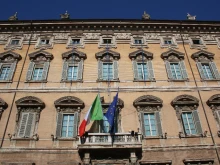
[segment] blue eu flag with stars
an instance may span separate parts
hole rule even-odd
[[[113,132],[114,130],[114,120],[117,107],[118,98],[118,94],[117,92],[116,96],[115,96],[113,101],[109,107],[105,115],[105,116],[107,119],[109,123],[110,127],[110,132]]]

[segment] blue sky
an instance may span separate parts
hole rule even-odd
[[[143,13],[145,11],[150,14],[152,19],[169,19],[182,20],[186,19],[186,14],[189,13],[197,16],[197,20],[220,20],[220,0],[154,0],[110,0],[108,1],[102,0],[42,0],[1,0],[0,20],[7,20],[9,16],[13,15],[17,10],[19,20],[52,19],[59,19],[59,15],[67,10],[70,14],[72,19],[83,19],[98,18],[102,19],[106,18],[124,18],[139,19]]]

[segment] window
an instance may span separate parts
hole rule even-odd
[[[47,79],[48,72],[50,64],[50,60],[54,59],[53,58],[53,55],[47,52],[41,50],[30,54],[29,55],[31,62],[29,64],[28,70],[26,76],[26,81],[29,82],[45,82]]]
[[[12,37],[10,37],[7,42],[7,44],[6,44],[4,49],[11,49],[9,50],[16,49],[22,49],[24,37],[16,36]]]
[[[173,50],[169,50],[169,51],[162,53],[161,57],[164,59],[167,73],[169,81],[170,80],[175,81],[175,80],[179,81],[183,81],[188,80],[188,76],[185,65],[184,60],[184,54],[180,52]]]
[[[12,39],[10,45],[18,45],[19,44],[20,40],[16,39]]]
[[[197,44],[197,45],[201,44],[201,43],[200,39],[192,39],[193,44]]]
[[[20,58],[22,57],[18,54],[10,51],[2,53],[0,55],[0,80],[1,82],[8,81],[12,81],[13,76],[15,71],[18,60],[22,59]]]
[[[142,39],[134,39],[134,44],[142,44],[142,42],[143,44]]]
[[[161,121],[160,117],[160,113],[162,105],[162,100],[154,96],[150,95],[145,95],[136,99],[133,104],[136,108],[139,113],[141,129],[142,129],[142,133],[144,137],[152,137],[161,138],[163,137]]]
[[[107,35],[101,35],[100,38],[98,46],[98,48],[107,48],[105,47],[112,48],[116,48],[117,47],[116,44],[116,40],[114,35],[110,34],[105,34]]]
[[[198,108],[199,102],[200,101],[196,98],[192,96],[188,95],[180,95],[173,100],[171,104],[175,109],[176,111],[177,117],[179,121],[182,126],[182,129],[183,130],[179,131],[183,133],[179,136],[181,137],[192,136],[198,135],[196,136],[203,136],[202,128],[201,125],[197,108]]]
[[[166,35],[165,37],[161,37],[160,40],[161,49],[162,48],[177,48],[178,47],[175,37],[168,36],[168,38]]]
[[[72,44],[80,44],[80,39],[72,39]]]
[[[48,49],[52,49],[53,47],[54,36],[39,36],[37,42],[35,46],[35,49],[41,49],[39,48]]]
[[[60,139],[72,138],[76,138],[78,134],[78,128],[79,118],[79,114],[84,107],[84,103],[79,98],[72,96],[66,96],[60,98],[54,102],[57,112],[57,123],[56,132],[55,134],[57,139],[62,140]]]
[[[172,44],[172,40],[170,39],[165,39],[164,42],[165,45],[169,45]]]
[[[153,67],[152,62],[153,54],[149,52],[142,50],[138,50],[134,52],[129,54],[129,58],[132,60],[133,68],[134,77],[134,81],[150,81],[155,80],[154,75]]]
[[[220,75],[217,67],[214,61],[213,62],[214,56],[214,54],[212,53],[207,52],[207,51],[202,50],[200,51],[195,53],[191,56],[196,62],[197,67],[201,78],[203,80],[218,80],[220,79]]]
[[[34,140],[38,140],[34,138],[36,135],[37,130],[37,126],[39,121],[41,111],[44,109],[45,105],[40,99],[33,96],[28,96],[18,100],[15,102],[18,109],[17,116],[18,116],[18,120],[16,122],[16,132],[17,138],[30,138]]]
[[[98,53],[96,53],[96,57],[98,60],[98,81],[118,81],[118,59],[120,58],[120,54],[116,52],[109,50],[105,50]]]
[[[194,38],[189,38],[189,42],[190,46],[191,49],[195,48],[199,49],[203,48],[207,48],[206,47],[204,40],[203,41],[202,37],[192,37]]]
[[[40,45],[48,45],[50,41],[49,39],[41,39],[40,41]]]
[[[141,35],[133,35],[133,37],[131,39],[131,44],[130,42],[131,48],[147,48],[148,47],[145,36]]]
[[[62,54],[63,62],[63,67],[61,80],[62,82],[75,81],[82,81],[83,77],[82,78],[83,71],[83,67],[84,59],[86,59],[86,54],[83,53],[75,50],[72,50]]]
[[[111,41],[113,40],[109,39],[103,39],[103,44],[111,44]]]

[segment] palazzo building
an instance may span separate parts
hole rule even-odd
[[[142,19],[70,19],[69,13],[64,13],[59,20],[18,20],[16,14],[5,21],[0,21],[0,165],[7,165],[126,165],[130,164],[161,165],[219,165],[220,158],[220,21],[196,21],[195,17],[188,15],[188,20],[152,20],[148,14],[144,13]],[[84,137],[80,140],[77,129],[98,93],[100,97],[104,114],[118,91],[119,96],[115,118],[115,133],[109,134],[109,124],[105,117],[99,121],[91,122]]]

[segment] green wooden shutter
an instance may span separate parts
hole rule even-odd
[[[47,76],[50,63],[51,62],[45,62],[43,67],[42,80],[47,80]]]
[[[196,65],[197,63],[197,67],[200,74],[201,79],[206,79],[204,74],[201,62],[197,62]]]
[[[113,61],[113,79],[116,80],[118,79],[118,61]]]
[[[134,80],[138,80],[138,74],[137,61],[132,61],[133,68]]]
[[[188,79],[188,75],[186,69],[184,61],[183,60],[179,62],[179,64],[180,66],[183,79]]]
[[[59,112],[58,111],[57,118],[57,124],[56,133],[56,137],[59,137],[57,138],[61,137],[62,126],[63,114]]]
[[[30,81],[32,79],[32,75],[35,63],[31,61],[29,64],[28,70],[26,76],[26,81]]]
[[[209,64],[213,72],[215,79],[220,79],[220,75],[217,67],[215,63],[214,62],[210,62]]]
[[[165,61],[166,69],[168,77],[168,79],[173,79],[172,73],[170,65],[170,62],[169,61]]]
[[[192,113],[194,121],[195,126],[197,131],[197,134],[203,134],[201,125],[198,113],[197,109],[196,111],[195,109]]]
[[[21,116],[20,124],[18,132],[18,136],[20,137],[24,137],[25,135],[26,126],[28,118],[28,113],[22,113]]]
[[[142,134],[145,138],[146,136],[145,126],[144,119],[144,113],[141,112],[140,115],[140,120],[142,132]]]
[[[83,60],[81,60],[78,64],[78,74],[77,78],[78,80],[82,80],[83,76],[82,77],[83,73]]]
[[[103,62],[99,60],[98,63],[98,79],[101,80],[103,79]]]
[[[62,74],[61,78],[62,77],[61,79],[62,81],[66,81],[67,79],[68,67],[68,63],[69,62],[65,61],[63,63]]]
[[[162,131],[162,127],[161,123],[160,114],[159,112],[155,112],[155,117],[157,124],[157,130],[158,136],[162,136],[163,135]]]
[[[11,81],[13,77],[14,73],[17,63],[18,62],[15,62],[11,64],[10,71],[7,78],[8,81]]]
[[[29,137],[33,136],[33,134],[35,123],[34,124],[35,120],[35,114],[33,113],[28,113],[28,117],[25,131],[25,137]]]
[[[74,112],[74,120],[73,133],[73,137],[77,137],[78,133],[78,122],[79,118],[78,115],[79,115],[77,111],[75,114]]]
[[[154,80],[155,79],[154,74],[153,65],[151,60],[148,60],[147,63],[147,67],[148,71],[147,69],[148,73],[148,78],[146,79]]]

